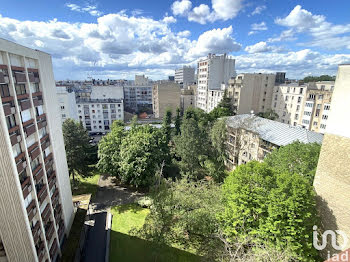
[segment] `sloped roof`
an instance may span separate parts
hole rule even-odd
[[[254,115],[246,114],[232,116],[226,118],[226,123],[229,127],[236,128],[240,128],[257,133],[262,139],[279,146],[287,145],[295,141],[299,141],[303,143],[313,143],[315,142],[321,144],[323,139],[323,134],[322,134],[307,130],[301,127],[297,127],[293,126],[283,123],[259,117]]]

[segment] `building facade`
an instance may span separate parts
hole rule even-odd
[[[186,88],[182,88],[181,90],[180,103],[180,108],[183,113],[187,108],[192,107],[194,108],[196,105],[196,94],[197,86],[195,85],[191,85]]]
[[[350,215],[349,209],[350,203],[350,167],[349,163],[350,147],[350,121],[348,121],[350,109],[350,64],[346,65],[339,65],[331,104],[331,108],[322,146],[314,182],[314,187],[318,196],[317,200],[319,213],[321,218],[321,223],[323,226],[322,231],[331,230],[342,230],[350,240]],[[329,251],[331,255],[340,252],[333,249],[330,240],[322,253],[326,259]],[[342,250],[350,249],[350,241],[344,247],[344,239],[337,237],[338,246],[342,246]]]
[[[220,56],[216,56],[215,54],[209,54],[206,59],[200,60],[198,61],[197,72],[197,87],[198,85],[196,104],[197,102],[197,107],[205,111],[206,112],[210,112],[209,107],[209,90],[220,90],[222,84],[228,84],[228,80],[236,76],[235,65],[235,60],[231,57],[225,54]]]
[[[165,112],[167,108],[170,108],[174,114],[177,108],[180,108],[180,102],[181,92],[179,84],[178,84],[174,82],[164,81],[160,81],[153,85],[152,101],[154,117],[157,118],[163,118]]]
[[[247,114],[253,111],[254,113],[265,112],[271,108],[271,104],[273,89],[275,84],[276,74],[247,73],[246,73],[244,74],[240,74],[235,77],[229,80],[228,92],[228,96],[232,98],[233,109],[235,114]]]
[[[209,90],[208,95],[208,102],[207,109],[209,112],[213,110],[214,108],[218,106],[218,105],[221,101],[223,99],[226,88],[226,85],[224,84],[222,84],[220,89]]]
[[[290,144],[295,141],[299,141],[305,143],[322,143],[323,135],[298,127],[290,126],[290,125],[248,114],[243,114],[226,118],[226,123],[228,132],[227,147],[227,153],[228,157],[226,165],[228,169],[233,169],[240,164],[244,164],[252,160],[263,161],[266,155],[276,148]]]
[[[152,110],[152,82],[148,78],[143,75],[135,75],[135,81],[129,81],[125,83],[123,88],[124,92],[125,106],[126,111],[131,112],[136,112],[143,111]]]
[[[195,70],[193,67],[187,66],[182,66],[184,67],[175,70],[175,82],[179,84],[181,88],[186,88],[190,85],[194,84],[195,82]]]
[[[64,86],[56,86],[57,95],[59,110],[61,114],[61,117],[62,123],[67,119],[69,118],[75,120],[79,120],[78,116],[76,100],[76,95],[74,91],[68,89]]]
[[[0,143],[1,147],[0,162],[0,210],[0,253],[3,260],[14,261],[55,261],[61,252],[61,246],[65,237],[68,233],[74,216],[71,190],[61,125],[56,122],[60,117],[56,95],[55,83],[52,68],[51,56],[45,53],[24,47],[0,38],[0,84],[2,105],[0,109]]]
[[[306,99],[306,95],[308,86],[303,84],[293,83],[288,84],[281,84],[275,86],[272,98],[272,103],[271,108],[277,113],[279,117],[277,121],[295,126],[300,126],[302,121],[303,109]]]

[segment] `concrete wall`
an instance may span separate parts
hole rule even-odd
[[[333,95],[329,117],[325,135],[323,141],[317,170],[314,182],[314,186],[318,196],[318,208],[321,218],[322,226],[322,230],[341,230],[345,232],[350,240],[350,164],[349,165],[350,153],[350,121],[348,121],[350,109],[350,65],[341,65],[339,67]],[[336,252],[329,243],[323,253],[325,259],[328,251]],[[343,244],[340,236],[338,239],[339,244]],[[350,241],[347,246],[343,250],[350,248]]]
[[[180,108],[180,100],[181,92],[179,84],[178,84],[174,82],[161,82],[163,83],[158,83],[154,85],[153,90],[153,97],[152,101],[153,105],[153,109],[155,118],[163,118],[165,112],[167,108],[171,109],[173,114],[175,114],[177,106],[178,107]]]

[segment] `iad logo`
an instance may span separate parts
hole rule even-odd
[[[335,232],[332,230],[326,230],[322,235],[322,240],[320,245],[318,239],[317,225],[313,226],[313,245],[316,249],[320,251],[326,248],[327,244],[327,238],[329,234],[331,237],[331,241],[332,247],[336,250],[342,250],[346,247],[348,243],[348,238],[344,231],[339,230],[335,230]],[[337,243],[337,237],[336,233],[342,237],[343,239],[343,245],[339,246]]]

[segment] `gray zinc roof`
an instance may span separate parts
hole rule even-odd
[[[227,117],[226,120],[226,124],[233,128],[242,128],[259,134],[262,139],[279,146],[287,145],[295,141],[299,141],[303,143],[313,143],[315,142],[321,144],[323,139],[323,134],[322,134],[307,130],[301,127],[297,127],[293,126],[283,123],[263,118],[254,115],[246,114]]]

